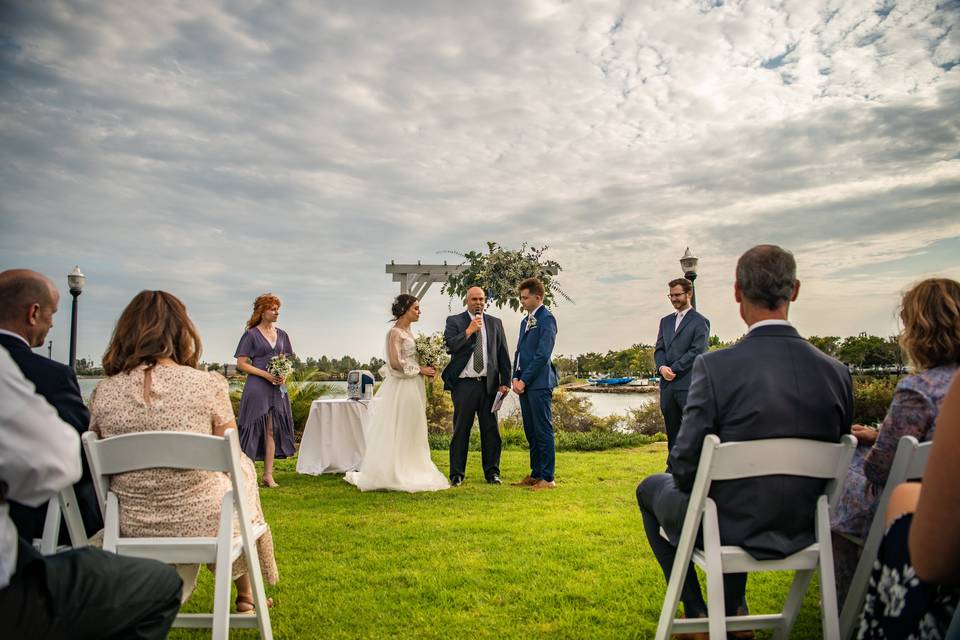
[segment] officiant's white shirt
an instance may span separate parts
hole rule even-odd
[[[479,339],[481,340],[483,346],[484,362],[481,371],[477,373],[474,366],[475,352],[471,354],[470,358],[460,375],[459,378],[485,378],[487,369],[487,336],[485,323],[481,326]],[[468,312],[467,313],[472,320],[474,316]]]

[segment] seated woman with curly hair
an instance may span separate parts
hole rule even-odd
[[[196,369],[201,351],[201,340],[180,299],[164,291],[141,291],[121,314],[103,359],[104,370],[108,377],[97,386],[91,399],[91,429],[102,438],[147,431],[172,431],[219,435],[236,427],[226,379],[219,374]],[[222,498],[231,488],[230,478],[219,472],[156,468],[114,475],[109,485],[120,501],[120,535],[156,537],[217,536]],[[245,456],[240,456],[248,510],[254,524],[265,524],[253,462]],[[234,562],[232,573],[237,589],[237,612],[252,612],[254,607],[248,569],[242,556]],[[279,579],[270,530],[258,539],[257,549],[264,578],[272,585]],[[188,585],[196,578],[196,564],[178,567]],[[240,536],[236,522],[234,536]]]
[[[900,347],[917,372],[900,380],[896,387],[891,405],[879,430],[861,425],[853,425],[853,434],[859,441],[832,523],[834,559],[836,570],[838,600],[843,603],[858,560],[861,541],[866,538],[895,455],[901,437],[914,435],[920,442],[933,440],[936,419],[950,383],[960,363],[960,283],[950,279],[936,278],[922,281],[910,288],[903,296],[900,314],[903,327],[900,337]]]

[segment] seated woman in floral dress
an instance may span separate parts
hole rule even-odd
[[[886,515],[887,528],[874,563],[857,635],[860,639],[907,638],[960,638],[960,510],[956,509],[960,472],[956,460],[960,452],[960,376],[956,376],[950,387],[938,418],[937,436],[925,470],[922,484],[913,482],[901,484],[892,492]]]
[[[122,312],[102,361],[107,378],[98,385],[91,399],[91,429],[102,438],[146,431],[178,431],[217,436],[236,426],[226,379],[216,373],[197,370],[202,344],[181,300],[164,291],[141,291]],[[159,468],[114,475],[109,485],[120,501],[120,535],[154,537],[217,536],[222,498],[232,487],[225,473]],[[240,458],[248,510],[254,524],[265,524],[252,461],[242,454]],[[231,571],[237,588],[236,611],[253,612],[252,589],[243,557],[236,560]],[[279,579],[270,530],[258,539],[257,548],[263,574],[267,582],[274,585]],[[190,578],[196,575],[196,566],[178,568]],[[235,536],[239,536],[239,526],[235,523]]]
[[[862,541],[868,533],[901,437],[914,435],[920,442],[933,439],[937,416],[950,382],[960,363],[960,283],[949,279],[926,279],[914,286],[903,295],[900,316],[904,326],[899,340],[905,356],[918,372],[900,380],[896,387],[891,405],[879,430],[859,425],[853,425],[853,433],[859,441],[832,523],[838,602],[844,602],[858,559]]]

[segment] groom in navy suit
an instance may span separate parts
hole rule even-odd
[[[655,362],[660,378],[660,402],[668,440],[668,451],[672,450],[679,430],[690,384],[692,367],[697,356],[706,352],[709,334],[709,320],[691,307],[692,293],[692,282],[684,277],[669,281],[669,298],[676,311],[661,319],[655,348]]]
[[[555,487],[554,475],[555,463],[555,445],[552,421],[552,393],[557,384],[557,376],[551,358],[557,332],[556,319],[542,303],[545,293],[544,285],[537,278],[528,278],[518,285],[521,305],[528,314],[521,324],[513,371],[513,389],[519,396],[525,434],[530,446],[531,473],[513,486],[529,486],[536,491]]]

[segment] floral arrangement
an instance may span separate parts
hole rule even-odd
[[[294,370],[292,359],[288,358],[286,354],[280,354],[270,359],[267,370],[270,374],[284,379],[290,376]]]
[[[522,244],[519,250],[508,250],[493,242],[487,242],[488,252],[471,251],[466,253],[448,251],[463,258],[462,271],[449,276],[441,291],[453,298],[463,299],[469,287],[478,286],[485,291],[489,304],[495,304],[499,309],[506,305],[515,311],[520,309],[519,293],[516,286],[526,278],[536,277],[544,284],[545,292],[543,303],[550,308],[557,294],[568,301],[573,302],[553,278],[560,269],[560,264],[552,260],[543,260],[543,255],[549,247],[528,247],[526,243]]]
[[[449,360],[443,335],[442,333],[438,332],[431,335],[418,334],[415,338],[415,344],[417,360],[421,367],[434,367],[438,373],[444,368]]]

